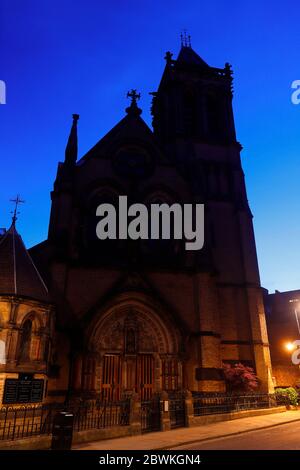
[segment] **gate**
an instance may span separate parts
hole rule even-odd
[[[138,356],[137,369],[137,389],[140,390],[141,400],[143,401],[151,400],[153,390],[154,378],[154,360],[152,354],[141,354]]]
[[[184,397],[180,394],[176,396],[169,395],[169,405],[170,423],[171,429],[177,428],[180,427],[184,427],[186,424],[186,416],[185,401]]]
[[[142,433],[157,431],[161,431],[161,415],[160,402],[159,398],[153,398],[153,399],[141,402],[141,427]]]
[[[104,356],[103,363],[102,377],[101,390],[101,395],[103,400],[108,402],[117,401],[120,399],[120,394],[122,370],[121,356],[112,354],[108,354]]]

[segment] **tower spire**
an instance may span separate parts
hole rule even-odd
[[[19,194],[13,199],[11,199],[9,200],[15,204],[15,208],[14,209],[11,213],[13,214],[12,219],[12,224],[14,227],[17,219],[17,217],[18,213],[19,215],[18,207],[20,204],[25,203],[25,201],[21,199]]]
[[[71,129],[66,148],[65,153],[65,163],[69,165],[71,165],[75,164],[77,160],[78,148],[77,126],[77,123],[79,119],[79,115],[77,114],[73,114],[72,117],[73,117],[73,121]]]
[[[186,47],[191,48],[191,36],[188,34],[186,29],[185,29],[181,32],[180,36],[181,40],[181,47]]]

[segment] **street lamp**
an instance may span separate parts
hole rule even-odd
[[[298,332],[300,336],[300,327],[298,315],[298,311],[297,307],[300,305],[298,304],[294,309],[295,316],[298,329]]]
[[[295,348],[296,346],[291,342],[289,342],[285,344],[285,348],[289,351],[293,351]]]

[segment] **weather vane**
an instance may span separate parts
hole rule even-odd
[[[184,29],[180,36],[181,40],[181,46],[183,47],[187,47],[191,48],[191,36],[187,34],[187,30],[185,29]]]
[[[25,203],[25,201],[21,199],[19,194],[18,194],[15,199],[11,199],[9,200],[15,204],[15,206],[14,211],[11,211],[11,212],[13,215],[12,220],[12,222],[14,225],[17,219],[17,215],[19,214],[18,210],[18,206],[23,203]]]

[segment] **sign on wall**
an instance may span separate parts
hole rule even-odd
[[[43,397],[44,383],[44,379],[33,379],[33,374],[19,374],[19,379],[6,379],[5,382],[3,404],[24,403],[34,403],[41,402]]]

